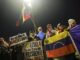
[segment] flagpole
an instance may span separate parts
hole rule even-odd
[[[32,14],[31,19],[34,26],[35,34],[37,31],[37,26],[34,20],[33,13]]]
[[[32,5],[30,8],[31,16],[32,24],[33,22],[35,32],[37,32],[37,27],[36,23],[34,19],[34,14],[32,10]]]
[[[79,57],[80,60],[80,56],[79,51],[75,43],[73,38],[72,37],[70,33],[69,34],[69,35],[73,44],[77,54]]]

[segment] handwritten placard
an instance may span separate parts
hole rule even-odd
[[[27,58],[39,56],[43,56],[43,50],[42,45],[42,41],[30,41],[32,42],[28,42],[26,45],[26,56]]]

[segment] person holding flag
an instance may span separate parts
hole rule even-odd
[[[60,33],[53,35],[53,36],[46,39],[45,39],[44,43],[46,48],[46,53],[48,58],[53,58],[55,60],[76,60],[75,53],[75,49],[71,40],[70,35],[69,37],[69,32],[65,30],[64,26],[62,25],[61,25],[57,28],[59,28],[58,32]]]

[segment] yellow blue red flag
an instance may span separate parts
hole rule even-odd
[[[65,32],[62,32],[58,34],[48,38],[48,39],[44,41],[45,44],[47,57],[52,58],[60,57],[63,56],[71,54],[75,52],[75,50],[71,40],[69,36],[68,31],[63,31]]]

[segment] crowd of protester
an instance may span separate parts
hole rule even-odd
[[[67,29],[66,26],[61,24],[62,23],[58,23],[54,29],[51,24],[47,24],[46,28],[46,32],[44,32],[42,27],[40,27],[42,26],[38,27],[37,31],[39,31],[37,33],[33,32],[30,32],[29,37],[29,39],[30,41],[35,40],[41,40],[42,42],[43,49],[44,51],[43,50],[45,57],[44,55],[45,58],[43,59],[48,60],[46,59],[51,60],[78,60],[76,57],[75,52],[76,54],[76,49],[77,48],[79,54],[80,52],[80,25],[77,25],[76,20],[74,19],[69,19],[68,21],[68,25]],[[67,50],[67,52],[70,52],[69,47],[66,47],[66,51],[65,51],[64,49],[65,53],[66,53],[66,54],[62,53],[64,52],[61,53],[61,51],[58,51],[60,54],[58,55],[63,54],[65,55],[63,55],[56,57],[52,57],[54,56],[48,57],[47,53],[48,54],[46,51],[45,45],[49,43],[49,42],[52,43],[54,42],[50,41],[55,39],[53,37],[55,36],[59,36],[59,34],[61,38],[63,35],[62,34],[66,32],[67,33],[66,36],[67,34],[71,35],[70,39],[72,36],[72,38],[71,42],[73,46],[70,48],[74,49],[70,51],[72,52],[68,54],[68,53],[67,54],[66,52]],[[7,48],[10,46],[7,42],[5,42],[3,38],[0,38],[0,45],[2,45]],[[59,37],[55,37],[57,38]],[[75,49],[75,45],[76,47]],[[55,53],[57,53],[56,51]],[[65,37],[65,34],[64,35]]]
[[[73,38],[71,39],[72,45],[74,46],[72,48],[73,48],[74,52],[71,53],[66,55],[60,56],[60,57],[56,57],[54,58],[54,57],[47,58],[51,60],[55,59],[54,60],[78,60],[76,59],[76,55],[75,54],[76,53],[76,50],[78,51],[78,53],[80,52],[79,48],[80,49],[80,42],[79,39],[80,39],[80,25],[77,25],[76,20],[75,19],[70,19],[68,20],[68,27],[66,28],[66,26],[60,23],[57,24],[57,26],[54,29],[51,24],[47,24],[47,26],[46,27],[47,29],[46,29],[46,32],[43,32],[43,28],[40,26],[40,27],[39,26],[37,30],[38,30],[38,33],[35,33],[34,32],[30,34],[30,37],[33,38],[32,41],[33,39],[40,40],[42,41],[43,46],[45,46],[44,41],[46,41],[46,44],[48,42],[48,38],[52,38],[53,36],[55,36],[55,35],[60,35],[62,33],[66,31],[69,33],[69,35],[71,35],[70,38]],[[66,49],[69,49],[69,47],[66,47]],[[67,51],[67,52],[70,52],[70,50]],[[76,35],[78,33],[78,35]],[[43,47],[43,49],[45,48]],[[61,52],[60,50],[59,52]],[[53,40],[53,39],[50,39]],[[57,52],[54,52],[57,53]],[[57,38],[59,38],[57,37]],[[33,38],[34,37],[34,38]],[[76,46],[76,47],[75,46]],[[71,48],[71,47],[70,47]],[[46,54],[47,55],[47,54]]]

